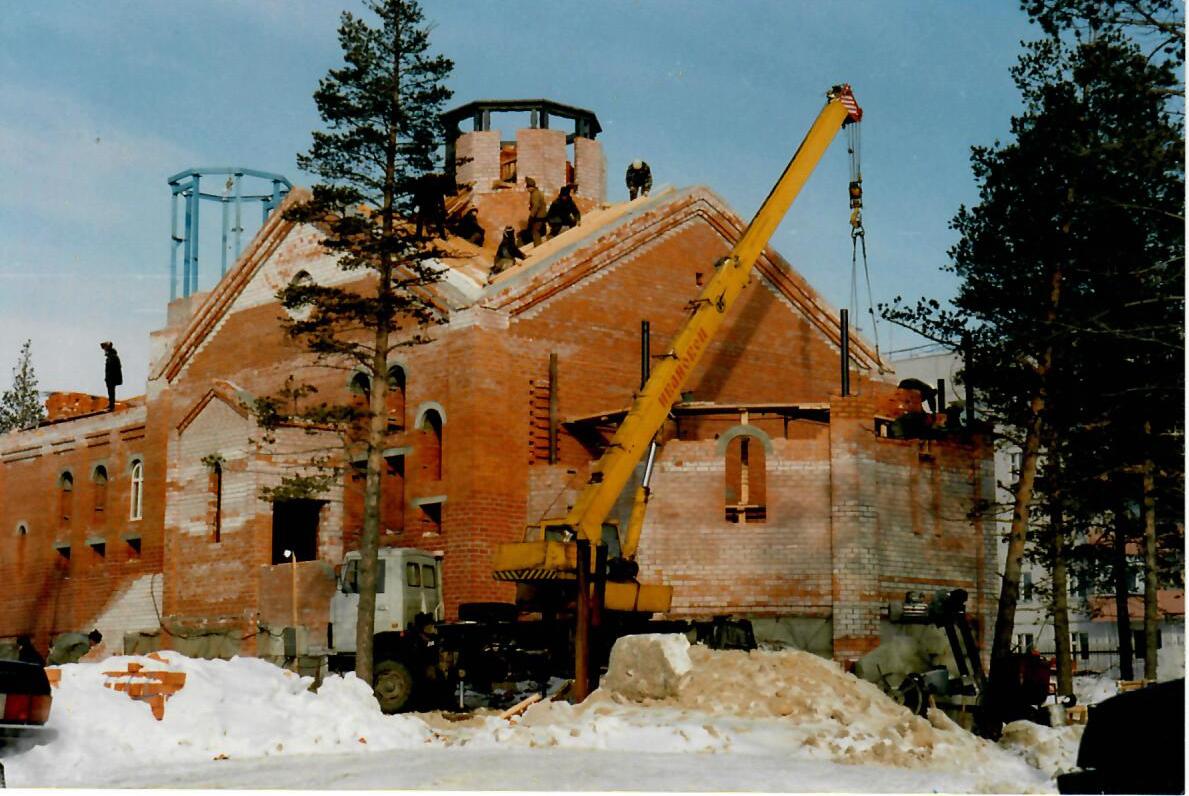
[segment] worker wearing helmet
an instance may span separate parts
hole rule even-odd
[[[631,162],[626,172],[625,180],[629,193],[629,199],[633,200],[639,195],[648,196],[652,183],[651,170],[645,161],[638,159]]]

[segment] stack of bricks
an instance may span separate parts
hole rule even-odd
[[[160,670],[147,670],[139,663],[129,662],[126,671],[114,671],[104,672],[109,681],[104,684],[107,688],[126,693],[133,700],[148,702],[153,715],[158,721],[163,719],[166,700],[185,687],[186,673]],[[153,653],[147,657],[165,663],[164,659]]]

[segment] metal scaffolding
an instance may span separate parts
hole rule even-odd
[[[192,168],[174,175],[167,180],[172,190],[171,221],[170,300],[178,299],[178,252],[182,249],[182,296],[187,297],[198,290],[200,200],[214,201],[221,205],[222,223],[221,276],[226,273],[228,265],[229,235],[233,236],[234,261],[242,251],[243,215],[243,202],[261,202],[263,223],[293,187],[288,179],[281,175],[247,168],[224,167],[220,168]],[[200,186],[203,178],[226,177],[223,194],[203,193]],[[245,193],[243,183],[244,177],[271,182],[271,191],[266,186],[261,193]],[[182,231],[179,235],[179,196],[184,204]]]

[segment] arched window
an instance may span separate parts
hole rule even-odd
[[[133,462],[131,470],[130,509],[130,520],[142,520],[143,489],[144,473],[142,461],[138,459]]]
[[[430,480],[440,480],[443,476],[443,420],[441,414],[435,410],[431,409],[424,413],[420,427],[424,433],[425,438],[421,453],[422,466],[425,476]]]
[[[21,537],[28,535],[28,524],[22,521],[17,523],[16,530],[17,535]]]
[[[94,511],[97,515],[101,515],[106,511],[107,497],[108,475],[106,467],[102,465],[98,465],[94,469],[92,476],[92,480],[94,484],[94,490],[93,494],[94,500],[93,507]]]
[[[387,411],[387,422],[389,431],[398,431],[404,429],[404,419],[406,392],[406,374],[404,368],[399,365],[392,365],[388,371],[388,390],[386,399]]]
[[[766,520],[766,489],[765,448],[762,440],[747,434],[740,434],[729,440],[726,448],[724,508],[725,519],[729,522],[741,523],[762,522]]]
[[[213,513],[211,521],[213,533],[213,541],[217,543],[221,541],[223,482],[223,464],[221,460],[213,460],[208,477],[208,484]]]
[[[300,322],[308,320],[312,314],[314,309],[314,305],[310,303],[307,303],[295,306],[286,307],[286,312],[294,322]],[[313,284],[312,276],[305,270],[301,270],[290,280],[289,287],[294,288],[304,287]]]
[[[73,511],[73,492],[74,480],[72,474],[68,471],[61,473],[58,484],[59,488],[59,510],[60,524],[64,526],[69,525]]]

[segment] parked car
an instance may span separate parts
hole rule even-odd
[[[1185,792],[1184,678],[1123,693],[1089,707],[1087,723],[1079,745],[1077,763],[1081,770],[1061,775],[1056,779],[1061,794],[1179,794]]]
[[[38,664],[13,660],[0,660],[0,750],[45,743],[52,739],[56,732],[45,726],[50,716],[52,697],[50,684],[44,667]]]

